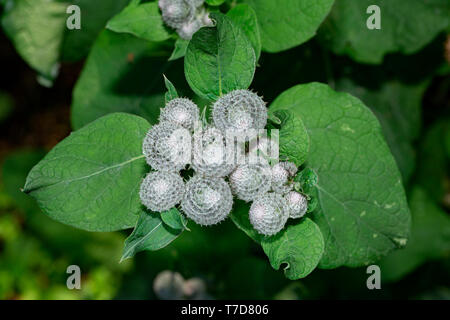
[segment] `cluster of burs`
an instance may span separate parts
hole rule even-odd
[[[212,106],[212,119],[209,124],[206,120],[200,121],[200,114],[198,106],[187,98],[176,98],[169,101],[161,111],[160,122],[150,129],[143,142],[143,152],[149,165],[154,170],[147,175],[141,184],[140,193],[141,202],[152,212],[164,212],[180,204],[181,211],[189,218],[200,225],[214,225],[224,220],[230,214],[233,204],[233,195],[247,202],[252,202],[249,214],[250,222],[259,233],[265,235],[273,235],[281,231],[289,218],[300,218],[306,213],[308,204],[305,195],[293,190],[293,179],[298,169],[292,162],[279,162],[273,165],[265,157],[257,157],[259,161],[246,161],[242,164],[230,160],[229,154],[231,149],[227,147],[226,131],[231,130],[243,135],[251,129],[265,129],[268,115],[265,103],[257,94],[247,90],[235,90],[219,98]],[[182,170],[185,176],[193,173],[186,183],[181,174]],[[246,148],[241,149],[242,153],[249,152],[247,143]],[[261,148],[259,142],[255,148]]]
[[[191,36],[202,27],[207,26],[213,26],[213,22],[210,18],[204,6],[204,0],[159,0],[159,6],[161,10],[163,19],[166,25],[176,30],[179,36],[184,39],[189,40],[193,37]]]

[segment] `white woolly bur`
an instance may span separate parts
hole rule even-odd
[[[286,200],[281,195],[274,193],[266,193],[255,200],[250,207],[249,216],[250,221],[254,228],[261,234],[270,236],[275,234],[282,230],[289,216],[289,211]]]
[[[204,0],[159,0],[159,6],[162,12],[163,21],[169,26],[177,30],[180,37],[187,40],[191,39],[194,33],[204,26],[213,26],[213,23],[208,14],[203,6]]]
[[[143,143],[143,153],[145,156],[148,164],[154,169],[164,171],[178,171],[184,168],[189,161],[191,150],[191,135],[185,128],[170,122],[163,122],[152,127],[147,134]]]
[[[256,94],[247,90],[235,90],[219,98],[214,104],[212,114],[213,120],[217,128],[223,131],[227,129],[241,130],[254,129],[264,129],[267,122],[267,110],[264,101]]]
[[[140,197],[141,201],[149,210],[157,212],[162,212],[172,208],[182,200],[185,190],[185,185],[182,178],[177,173],[163,172],[150,172],[143,181],[140,188]]]
[[[192,131],[194,128],[195,121],[199,121],[199,110],[197,105],[190,100],[185,98],[175,98],[166,104],[165,108],[161,109],[160,121],[165,123],[165,121],[174,123]]]
[[[292,189],[292,185],[289,185],[289,172],[285,169],[281,163],[278,163],[272,167],[272,190],[277,193],[282,194],[284,194],[288,192]]]
[[[269,191],[271,186],[271,170],[269,164],[245,164],[236,168],[234,172],[230,175],[229,179],[232,191],[239,199],[246,201],[252,201],[260,195]]]
[[[231,211],[233,202],[230,188],[224,180],[220,178],[208,178],[197,175],[188,181],[186,188],[186,192],[181,203],[181,207],[186,216],[198,224],[203,225],[214,225],[224,220]]]
[[[179,28],[185,23],[193,19],[195,15],[196,6],[191,3],[193,1],[185,0],[159,0],[159,6],[162,12],[163,21],[169,26],[175,29]]]
[[[208,128],[196,130],[193,141],[194,141],[192,166],[195,171],[206,176],[215,177],[223,177],[229,174],[235,167],[232,156],[228,154],[228,150],[226,144],[226,140],[221,131],[213,127],[206,127]]]
[[[295,191],[290,191],[285,197],[287,204],[289,208],[290,218],[300,218],[306,214],[307,210],[308,204],[307,200],[305,196]]]
[[[290,177],[294,177],[298,170],[297,166],[292,162],[280,162],[279,164],[287,171]]]
[[[192,21],[185,23],[177,30],[180,37],[186,40],[190,40],[192,38],[193,34],[197,32],[203,25],[201,20],[197,19],[192,20]]]

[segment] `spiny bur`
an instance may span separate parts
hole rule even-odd
[[[300,193],[295,191],[290,191],[285,197],[286,200],[289,208],[290,218],[300,218],[304,216],[307,211],[308,207],[308,202],[306,197]]]
[[[238,198],[247,202],[252,201],[259,196],[269,191],[271,187],[271,169],[268,163],[257,163],[253,164],[246,164],[238,166],[229,177],[229,179],[232,191]]]
[[[194,142],[193,151],[192,166],[195,171],[209,177],[223,177],[229,174],[236,166],[233,160],[233,155],[228,154],[229,151],[226,144],[226,140],[221,131],[216,128],[210,126],[203,129],[196,130],[194,133],[193,144]]]
[[[213,178],[203,177],[199,175],[195,175],[186,183],[186,192],[181,203],[181,207],[186,216],[198,224],[207,226],[216,224],[222,221],[228,216],[231,211],[233,202],[231,191],[229,185],[221,178]]]
[[[266,193],[255,200],[250,207],[249,216],[250,221],[254,228],[261,234],[269,236],[274,235],[284,228],[286,222],[289,217],[289,209],[286,200],[280,195],[276,193]]]
[[[169,122],[161,122],[151,128],[144,139],[143,146],[143,153],[145,156],[148,164],[154,169],[164,171],[179,171],[185,167],[190,160],[191,136],[188,130],[176,124]]]
[[[185,98],[175,98],[170,101],[166,104],[165,108],[161,109],[160,122],[171,122],[181,126],[191,131],[194,129],[194,125],[199,119],[199,109],[197,105],[189,99]]]
[[[225,131],[228,129],[233,129],[238,131],[250,129],[264,129],[267,122],[267,111],[265,102],[256,94],[248,90],[235,90],[220,97],[214,104],[212,108],[212,115],[215,126],[220,130]]]
[[[141,201],[149,210],[157,212],[162,212],[172,208],[182,200],[185,190],[185,185],[181,176],[175,173],[169,172],[156,171],[148,174],[143,181],[140,188],[140,197]]]

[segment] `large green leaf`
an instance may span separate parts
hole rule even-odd
[[[176,230],[171,228],[164,224],[159,214],[142,211],[140,215],[135,228],[130,236],[125,241],[123,254],[121,260],[133,257],[138,252],[148,250],[153,251],[158,250],[166,246],[180,235],[183,230],[182,229]]]
[[[118,265],[117,262],[121,255],[120,248],[124,240],[123,235],[116,233],[100,233],[88,232],[65,225],[51,219],[42,213],[33,199],[21,191],[26,179],[28,173],[36,163],[40,161],[45,154],[43,151],[33,150],[21,150],[10,153],[4,160],[1,173],[3,189],[12,199],[17,208],[21,210],[24,215],[26,226],[26,230],[39,237],[45,244],[47,249],[61,253],[65,253],[70,252],[71,258],[82,264],[95,262],[109,265],[113,269],[124,269],[127,265]]]
[[[319,265],[323,268],[334,268],[343,265],[353,267],[370,263],[379,259],[393,249],[405,244],[409,233],[410,215],[399,171],[384,139],[379,122],[367,107],[359,100],[346,93],[337,93],[324,84],[314,83],[292,87],[280,95],[269,108],[273,111],[287,109],[291,110],[301,118],[308,132],[310,139],[310,150],[305,163],[306,167],[313,169],[317,176],[318,206],[312,217],[322,231],[325,241],[325,252]]]
[[[261,31],[262,50],[269,52],[279,52],[299,45],[305,42],[314,36],[320,25],[332,7],[334,0],[279,0],[275,1],[271,0],[246,0],[244,1],[253,7],[256,12]]]
[[[412,193],[410,202],[412,217],[412,223],[411,238],[406,248],[394,252],[380,261],[380,266],[382,273],[382,279],[387,282],[398,280],[418,267],[426,261],[432,259],[437,259],[446,256],[450,253],[450,217],[429,198],[423,190],[419,188],[415,188]]]
[[[107,28],[116,32],[120,32],[129,33],[146,40],[153,41],[163,41],[169,38],[170,34],[164,25],[160,11],[157,3],[153,2],[140,4],[133,2],[121,12],[110,20],[107,25]]]
[[[54,148],[30,171],[25,184],[24,191],[34,197],[43,211],[52,218],[66,224],[90,231],[112,231],[127,228],[134,225],[141,208],[138,192],[141,181],[147,169],[142,151],[142,142],[150,126],[147,121],[137,116],[126,114],[117,113],[103,117],[75,132],[61,142]]]
[[[258,23],[255,11],[249,5],[245,4],[239,4],[234,7],[229,11],[228,11],[227,15],[232,21],[236,26],[240,27],[249,40],[255,52],[257,62],[259,58],[261,51],[261,43],[260,32]]]
[[[318,226],[308,218],[302,219],[300,222],[294,221],[286,226],[281,232],[274,236],[266,237],[258,234],[251,224],[248,217],[249,205],[240,201],[236,203],[236,207],[231,216],[232,221],[251,238],[260,244],[268,257],[273,268],[278,270],[282,264],[286,264],[284,271],[287,278],[293,280],[305,277],[315,269],[319,262],[324,251],[324,240],[321,232]]]
[[[216,27],[206,27],[199,30],[193,37],[188,46],[185,58],[185,72],[186,78],[190,86],[195,93],[204,98],[211,100],[215,100],[220,96],[236,89],[247,89],[250,85],[254,76],[256,60],[254,51],[247,37],[239,27],[234,25],[228,17],[219,13],[211,13],[211,17],[217,22]]]
[[[337,82],[337,89],[348,92],[359,98],[375,113],[381,124],[384,135],[401,171],[405,184],[409,179],[414,170],[416,153],[413,147],[413,143],[418,137],[420,132],[422,109],[421,105],[422,97],[426,88],[427,82],[421,83],[417,85],[410,85],[395,81],[390,81],[382,83],[378,88],[370,89],[356,84],[349,80],[344,79]]]
[[[399,52],[410,54],[418,51],[433,39],[439,33],[448,27],[450,20],[450,2],[446,0],[410,0],[406,1],[400,0],[338,0],[335,5],[330,15],[319,32],[324,44],[328,46],[337,54],[346,54],[359,62],[380,64],[385,54],[393,52]],[[371,30],[367,28],[366,22],[370,15],[365,12],[370,5],[378,5],[381,11],[381,30]]]
[[[12,41],[17,51],[21,56],[29,65],[43,76],[51,80],[58,74],[58,64],[60,56],[60,51],[63,41],[67,4],[60,3],[50,0],[9,0],[5,5],[2,20],[2,26],[8,36]]]
[[[74,89],[72,107],[72,124],[75,130],[106,114],[114,112],[124,112],[136,114],[144,117],[152,123],[157,121],[160,108],[164,107],[164,96],[163,92],[164,84],[161,74],[169,67],[166,59],[155,56],[161,54],[161,48],[154,43],[139,39],[133,36],[125,34],[119,34],[106,30],[98,38],[91,52],[81,75]]]
[[[78,60],[86,56],[93,42],[110,17],[121,10],[130,0],[99,0],[95,1],[87,0],[74,0],[69,2],[64,0],[8,0],[5,5],[5,9],[2,19],[2,25],[6,33],[10,37],[18,52],[28,64],[46,79],[51,81],[57,76],[59,61],[73,61]],[[69,30],[66,25],[66,20],[71,16],[65,12],[70,5],[77,5],[80,9],[80,15],[81,29]]]

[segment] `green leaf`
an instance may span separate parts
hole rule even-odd
[[[239,4],[230,10],[227,15],[232,21],[236,26],[240,27],[249,40],[254,50],[256,57],[256,62],[259,59],[261,51],[261,41],[260,32],[256,15],[255,11],[247,4]]]
[[[330,15],[319,32],[324,44],[330,47],[334,53],[348,55],[358,62],[377,64],[381,63],[386,53],[399,52],[406,54],[411,54],[418,51],[435,38],[439,33],[448,27],[450,19],[450,2],[446,0],[432,0],[428,1],[418,0],[408,0],[406,6],[404,1],[394,0],[338,0],[335,5]],[[380,7],[381,13],[381,30],[371,30],[367,28],[366,23],[371,14],[365,13],[370,5],[376,5]]]
[[[149,213],[145,211],[142,211],[135,227],[132,233],[125,241],[124,249],[121,261],[132,257],[138,252],[146,250],[155,251],[165,247],[178,237],[182,231],[178,230],[174,230],[166,226],[158,213]]]
[[[157,2],[151,2],[140,4],[132,3],[108,22],[107,27],[109,29],[116,32],[129,33],[146,40],[151,41],[163,41],[170,38],[170,34],[164,25]]]
[[[40,74],[42,82],[50,85],[58,73],[59,61],[76,61],[86,56],[90,49],[92,44],[110,17],[118,12],[127,4],[129,0],[99,0],[95,1],[87,0],[76,0],[69,2],[62,0],[8,0],[2,19],[2,25],[6,33],[12,41],[18,52],[27,63]],[[65,12],[70,4],[79,6],[81,14],[81,29],[69,30],[66,25],[66,20],[71,16]]]
[[[450,219],[447,213],[437,206],[426,194],[421,188],[417,187],[412,192],[410,204],[412,216],[412,227],[410,240],[405,249],[398,250],[381,260],[380,265],[383,281],[389,282],[398,280],[411,272],[428,260],[437,259],[447,256],[450,251]]]
[[[297,167],[303,164],[308,154],[310,143],[308,134],[304,125],[300,117],[290,110],[278,110],[273,114],[281,121],[279,135],[279,147],[280,159],[294,162],[297,166]]]
[[[176,60],[185,56],[187,49],[188,46],[190,41],[180,38],[178,38],[175,43],[175,46],[173,51],[171,55],[168,60],[171,61],[172,61]]]
[[[174,208],[173,208],[169,210],[161,213],[161,218],[164,223],[171,228],[177,230],[182,230],[186,229],[187,221],[185,217],[180,213],[178,209]]]
[[[373,113],[359,100],[346,93],[337,93],[324,84],[312,83],[305,85],[298,85],[282,93],[270,106],[273,111],[289,109],[301,118],[309,134],[311,147],[305,165],[316,173],[318,178],[317,184],[319,203],[312,217],[320,228],[325,240],[325,251],[319,266],[323,268],[335,268],[343,265],[353,267],[364,265],[377,260],[390,251],[404,244],[409,234],[410,215],[399,171],[381,132],[381,127]]]
[[[274,237],[264,238],[261,242],[264,251],[269,258],[273,269],[279,269],[282,264],[288,264],[284,268],[285,274],[290,280],[294,280],[305,277],[313,271],[317,266],[321,258],[324,251],[324,240],[321,232],[318,226],[307,217],[294,225],[288,225],[284,230]]]
[[[169,68],[166,59],[155,56],[161,53],[162,48],[157,44],[142,40],[130,35],[120,34],[105,30],[98,38],[88,58],[82,73],[78,80],[73,93],[72,112],[72,124],[75,129],[80,128],[86,124],[104,115],[115,112],[125,112],[140,115],[153,123],[157,122],[160,108],[164,105],[164,94],[162,94],[164,87],[159,76]]]
[[[70,30],[64,25],[63,27],[65,31],[63,44],[62,47],[62,55],[61,59],[64,61],[76,61],[86,57],[99,34],[104,28],[111,17],[118,13],[128,4],[129,0],[98,0],[94,1],[90,0],[74,0],[70,1],[64,0],[59,0],[60,2],[64,2],[67,8],[69,2],[80,7],[81,17],[81,29]],[[70,14],[65,14],[66,18],[69,18]]]
[[[166,103],[173,99],[178,98],[178,94],[173,84],[169,81],[165,75],[163,75],[164,77],[165,85],[167,89],[167,91],[165,95],[165,101]]]
[[[310,168],[305,168],[296,175],[294,179],[295,184],[294,186],[295,190],[307,196],[308,202],[308,207],[307,212],[313,212],[317,208],[318,202],[318,192],[317,187],[318,177],[316,173]]]
[[[403,177],[404,182],[407,183],[413,172],[415,167],[415,163],[416,153],[413,146],[413,142],[418,138],[420,132],[422,108],[421,103],[423,95],[427,86],[428,82],[423,82],[417,85],[409,85],[401,83],[397,81],[390,81],[381,83],[379,88],[370,89],[358,85],[348,80],[344,79],[337,82],[337,89],[348,92],[354,95],[360,99],[375,113],[381,124],[385,138],[396,160]]]
[[[60,52],[63,40],[66,17],[66,12],[67,4],[60,3],[50,0],[14,0],[5,5],[2,20],[2,26],[6,34],[10,38],[21,57],[34,69],[44,77],[52,81],[58,74]]]
[[[226,1],[224,0],[205,0],[205,2],[209,5],[214,6],[218,6],[224,3]]]
[[[302,219],[299,223],[296,219],[295,224],[287,224],[285,228],[275,236],[267,237],[258,234],[251,224],[248,217],[249,205],[242,202],[238,201],[232,214],[231,218],[238,228],[245,232],[251,238],[261,245],[264,251],[268,257],[273,268],[278,270],[282,264],[287,264],[284,270],[286,277],[293,280],[305,277],[315,269],[321,259],[324,249],[324,240],[321,232],[318,226],[308,218]]]
[[[216,27],[208,27],[200,29],[193,37],[188,46],[185,58],[185,72],[186,78],[190,86],[195,93],[204,98],[211,100],[215,100],[221,95],[237,89],[247,89],[250,85],[254,76],[256,59],[254,51],[249,41],[241,29],[233,24],[227,16],[219,13],[211,13],[210,15],[217,23]]]
[[[277,52],[292,48],[301,44],[312,38],[315,34],[319,26],[325,18],[333,5],[334,0],[279,0],[275,1],[271,0],[244,0],[255,10],[257,17],[261,32],[262,50],[269,52]]]
[[[141,208],[138,191],[141,181],[147,169],[144,157],[142,153],[142,142],[150,126],[147,121],[137,116],[126,114],[117,113],[103,117],[75,132],[61,142],[46,155],[30,172],[25,183],[24,191],[34,197],[45,214],[58,221],[75,227],[90,231],[113,231],[127,228],[134,225]]]

